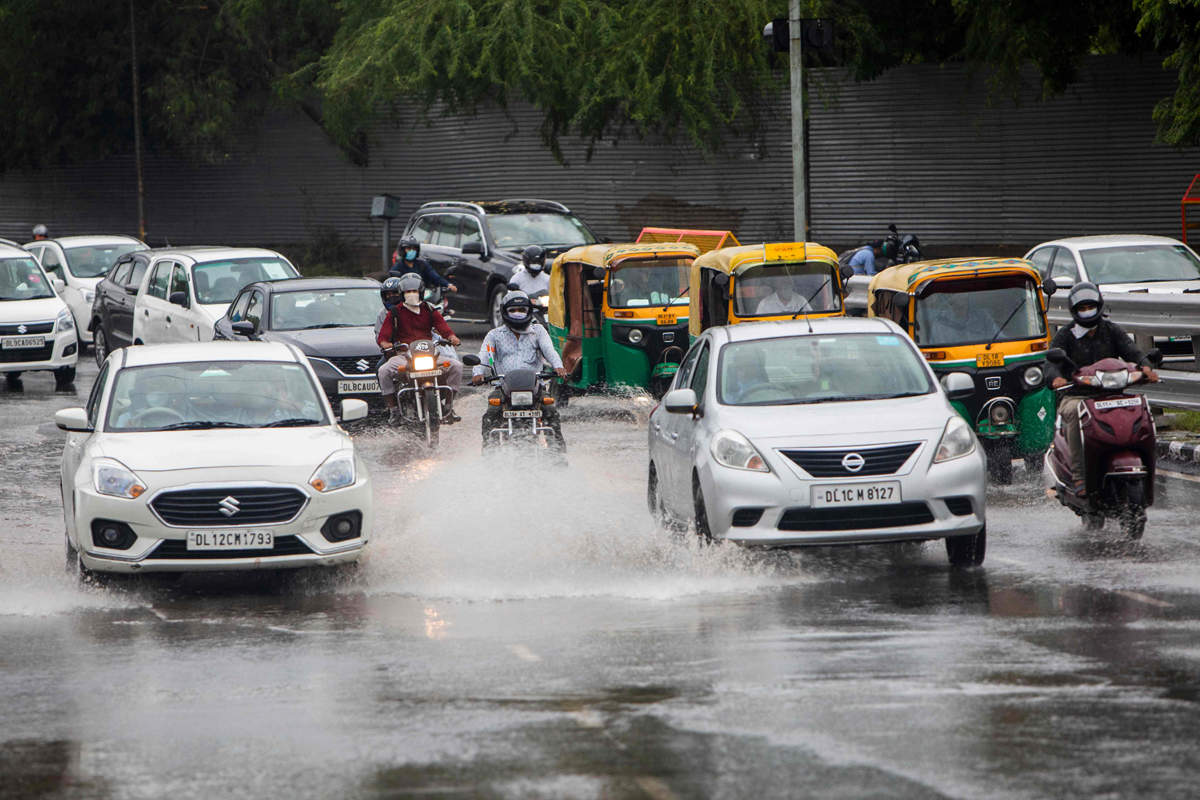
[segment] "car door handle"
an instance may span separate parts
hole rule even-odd
[[[144,309],[144,316],[148,317],[149,315],[149,311],[148,309]]]
[[[165,317],[165,321],[168,323],[171,323],[172,321],[171,315],[170,317],[169,315]]]

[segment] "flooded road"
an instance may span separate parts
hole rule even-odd
[[[58,462],[63,437],[50,422],[54,409],[82,403],[97,369],[81,366],[77,397],[55,394],[50,376],[27,375],[23,394],[0,392],[0,440],[5,488],[0,527],[0,797],[176,798],[449,796],[587,798],[1192,796],[1200,764],[1200,534],[1195,523],[1200,485],[1164,479],[1143,542],[1124,544],[1115,530],[1085,531],[1031,479],[989,494],[989,553],[983,569],[951,571],[941,543],[760,554],[673,539],[655,529],[645,509],[645,400],[574,400],[563,416],[571,464],[564,470],[480,457],[478,423],[485,396],[474,392],[459,406],[465,423],[443,431],[443,448],[432,455],[392,431],[366,430],[356,437],[375,478],[377,527],[360,574],[343,581],[302,574],[189,577],[174,585],[128,583],[116,588],[80,587],[64,574]]]

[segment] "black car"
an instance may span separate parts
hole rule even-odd
[[[123,255],[97,285],[90,319],[86,323],[93,336],[94,353],[97,364],[102,365],[109,352],[132,344],[134,302],[153,253],[145,250]]]
[[[293,278],[248,283],[234,299],[227,312],[214,325],[214,339],[240,341],[259,340],[294,344],[308,357],[335,412],[340,414],[340,400],[348,398],[362,399],[377,409],[383,405],[376,374],[381,354],[376,342],[375,325],[383,309],[379,282],[369,278]]]
[[[521,263],[522,250],[530,244],[538,244],[547,250],[547,262],[571,247],[599,242],[597,235],[564,205],[553,201],[530,199],[512,199],[480,202],[446,201],[428,202],[420,206],[405,226],[403,236],[413,236],[421,242],[421,256],[456,285],[459,294],[449,296],[456,320],[471,322],[488,322],[495,327],[501,324],[499,306],[514,267]]]

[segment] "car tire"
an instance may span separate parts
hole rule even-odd
[[[94,323],[93,344],[93,354],[98,367],[102,367],[108,354],[108,347],[106,337],[103,329],[98,320]]]
[[[66,366],[54,370],[54,374],[56,383],[56,389],[61,390],[69,389],[73,386],[76,375],[76,366]]]
[[[702,544],[707,545],[712,543],[713,539],[708,517],[706,504],[698,477],[693,474],[693,485],[692,489],[694,510],[694,525],[696,534]]]
[[[488,296],[488,316],[491,327],[499,327],[504,324],[501,312],[501,307],[504,297],[507,292],[507,287],[503,284],[497,284],[492,289]]]
[[[951,565],[957,567],[979,566],[983,563],[986,552],[986,525],[976,534],[947,537],[945,541],[948,558]]]

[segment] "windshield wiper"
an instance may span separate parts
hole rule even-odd
[[[300,426],[317,425],[321,423],[320,419],[302,418],[290,418],[274,421],[261,426],[265,428],[286,427]]]
[[[330,323],[326,323],[310,325],[299,328],[300,330],[332,328],[349,327],[361,327],[352,323],[332,322]]]
[[[675,301],[680,299],[687,294],[690,287],[685,287],[681,293],[670,300],[667,304],[662,307],[662,311],[665,312],[669,310],[671,306],[675,304]]]
[[[794,320],[802,314],[808,314],[815,313],[812,309],[811,302],[817,294],[823,291],[830,284],[830,279],[828,276],[823,283],[807,298],[801,308],[792,318]],[[806,306],[810,309],[808,312],[803,311]],[[811,334],[811,323],[809,323],[809,331]]]
[[[242,423],[223,421],[194,420],[175,423],[161,427],[159,430],[192,430],[216,428],[244,428],[253,427]]]
[[[1001,333],[1010,321],[1014,318],[1015,314],[1023,308],[1028,299],[1028,294],[1022,298],[1020,303],[1012,310],[1008,316],[1000,326],[985,347],[985,350],[990,350],[991,346],[995,343]]]

